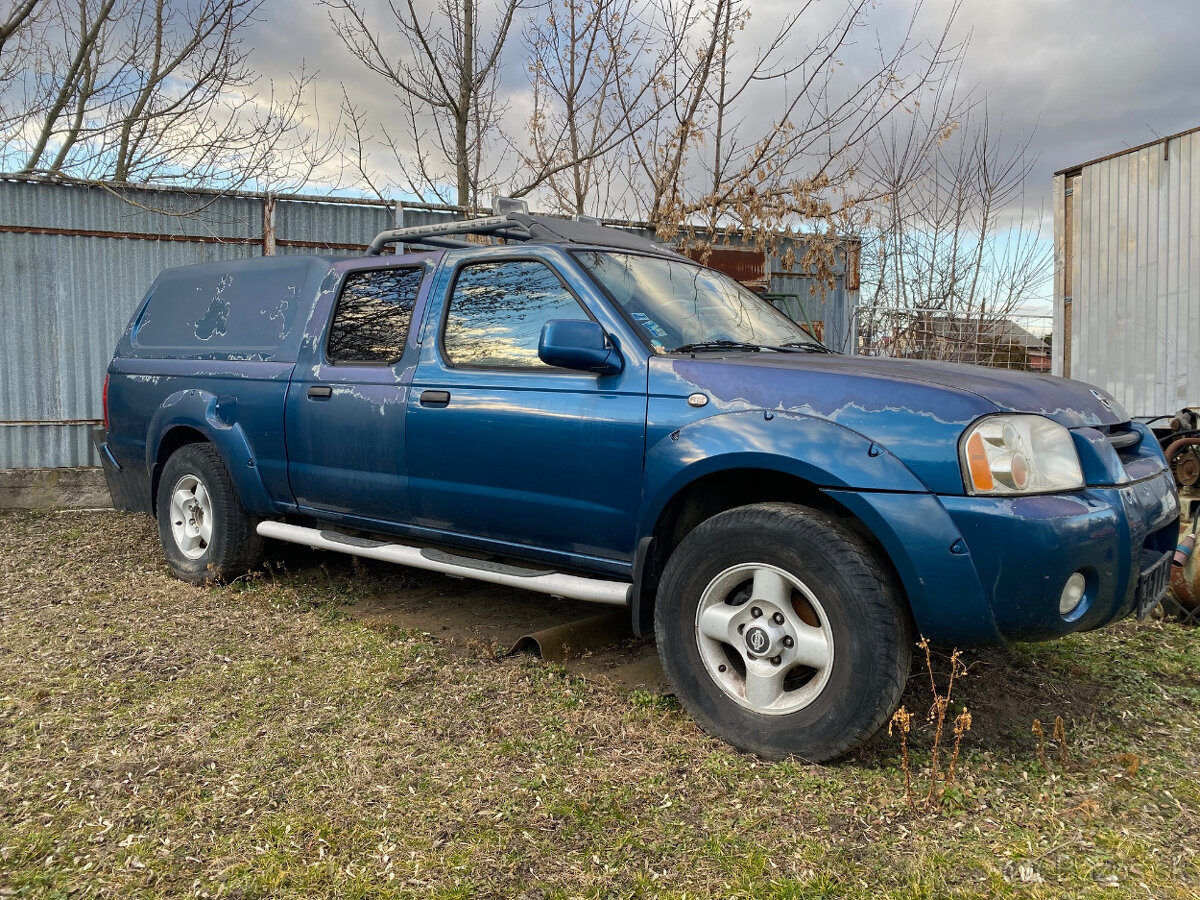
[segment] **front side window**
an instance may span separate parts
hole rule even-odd
[[[328,346],[328,358],[334,362],[390,363],[400,359],[423,275],[422,268],[394,268],[351,273],[347,276],[332,324]]]
[[[547,367],[537,355],[542,326],[548,321],[556,319],[587,320],[586,314],[575,298],[544,263],[528,260],[470,264],[460,270],[449,303],[443,338],[446,357],[452,365],[519,368]]]

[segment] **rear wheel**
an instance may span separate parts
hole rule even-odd
[[[770,759],[793,755],[814,761],[832,760],[862,743],[879,729],[898,704],[911,661],[912,628],[893,578],[862,539],[825,514],[789,504],[769,503],[736,508],[705,521],[684,539],[668,561],[656,603],[656,637],[665,672],[681,701],[702,727],[739,748]]]
[[[243,574],[257,564],[261,556],[262,538],[255,532],[255,521],[245,510],[219,453],[209,443],[187,444],[171,455],[164,466],[159,485],[157,512],[160,539],[166,559],[173,573],[181,579],[193,583],[228,579]]]

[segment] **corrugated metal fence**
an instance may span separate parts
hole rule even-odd
[[[395,206],[376,201],[254,195],[58,183],[12,178],[0,180],[0,402],[0,468],[43,468],[99,464],[87,436],[102,415],[101,395],[104,372],[131,313],[158,272],[165,267],[259,255],[273,244],[275,253],[361,253],[378,232],[395,225]],[[778,258],[767,260],[771,293],[799,297],[800,316],[825,323],[826,339],[836,347],[847,332],[849,303],[843,278],[832,291],[813,296],[811,278],[781,272]],[[460,218],[454,209],[405,205],[403,224],[414,225]]]
[[[162,190],[131,189],[7,179],[0,183],[0,360],[0,468],[35,468],[99,464],[88,441],[89,430],[100,418],[103,374],[132,311],[159,270],[167,267],[214,260],[255,256],[263,253],[265,197]],[[275,252],[360,252],[377,232],[391,226],[392,211],[382,204],[323,202],[277,199],[275,206]]]

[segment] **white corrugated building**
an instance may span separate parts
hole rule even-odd
[[[1059,171],[1054,175],[1055,306],[1053,372],[1099,385],[1110,391],[1134,417],[1156,417],[1200,402],[1200,270],[1200,127]]]

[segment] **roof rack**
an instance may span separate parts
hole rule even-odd
[[[380,232],[371,243],[366,253],[370,256],[379,255],[385,245],[392,243],[401,243],[422,244],[430,246],[469,246],[468,242],[454,239],[449,236],[461,234],[493,234],[514,224],[508,215],[477,219],[391,229]]]
[[[366,252],[370,256],[379,255],[384,246],[392,243],[413,244],[435,247],[475,247],[469,242],[457,239],[454,235],[484,235],[525,242],[589,244],[663,253],[672,253],[657,243],[622,230],[604,227],[595,218],[579,216],[572,220],[527,214],[524,202],[496,197],[492,206],[500,214],[476,219],[391,229],[378,233]]]

